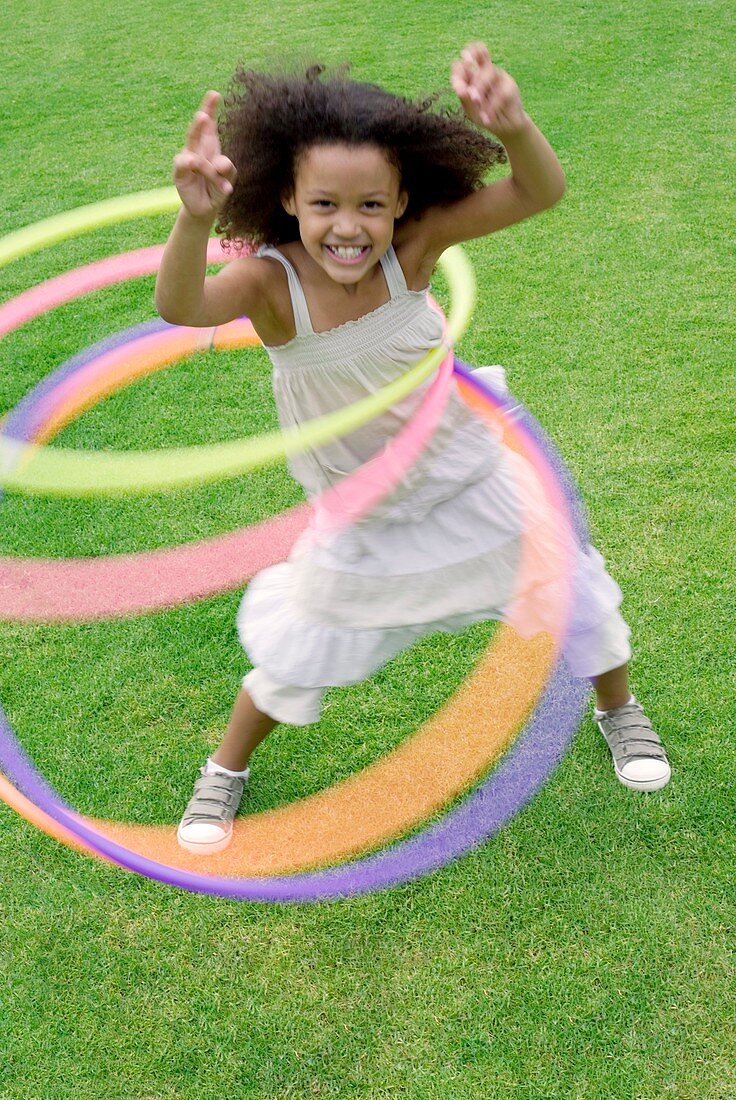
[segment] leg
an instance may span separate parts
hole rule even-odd
[[[627,704],[631,696],[628,677],[628,662],[616,668],[597,676],[591,677],[596,693],[596,704],[599,711],[609,710]]]
[[[233,830],[233,821],[239,807],[249,771],[246,765],[253,750],[278,723],[268,715],[258,710],[245,689],[241,689],[234,705],[225,735],[217,750],[200,771],[200,776],[195,783],[194,792],[179,826],[177,837],[180,847],[199,854],[212,854],[225,848],[230,842]]]
[[[630,695],[628,679],[628,665],[624,664],[603,674],[591,678],[596,691],[596,704],[595,719],[612,753],[616,775],[620,782],[632,789],[651,791],[664,787],[670,779],[671,771],[664,748],[640,704]]]
[[[253,751],[279,722],[302,725],[318,721],[325,688],[302,689],[276,683],[261,669],[253,669],[245,678],[242,689],[236,699],[224,737],[214,754],[201,769],[191,798],[179,826],[177,838],[181,847],[199,854],[211,854],[222,850],[231,842],[233,824],[249,774],[248,761]]]
[[[594,718],[610,749],[617,778],[624,785],[634,790],[651,791],[662,788],[669,782],[671,771],[664,748],[643,709],[630,693],[628,674],[628,628],[617,611],[591,631],[576,635],[566,653],[573,675],[589,677],[596,691],[596,709]]]
[[[265,738],[279,722],[258,710],[247,691],[242,688],[236,699],[226,731],[222,741],[211,759],[213,763],[232,771],[244,771],[252,752]]]
[[[565,656],[572,675],[590,679],[596,690],[597,706],[594,717],[611,751],[616,775],[621,783],[633,789],[649,791],[664,787],[670,779],[671,770],[662,744],[640,704],[629,694],[628,663],[631,656],[628,627],[618,609],[621,599],[620,589],[606,572],[604,560],[594,548],[589,547],[579,554],[575,574],[575,598],[570,631],[565,644]]]

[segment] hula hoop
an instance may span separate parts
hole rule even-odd
[[[132,852],[101,833],[63,803],[35,771],[0,713],[0,726],[6,741],[0,744],[0,756],[7,771],[36,801],[41,821],[68,839],[122,865],[174,885],[230,897],[262,901],[315,900],[346,896],[396,884],[439,866],[489,837],[532,796],[555,766],[574,727],[584,694],[559,663],[534,719],[497,770],[470,799],[440,823],[413,840],[402,842],[390,850],[349,865],[320,872],[240,880],[178,871]],[[493,392],[455,366],[467,391],[475,393],[476,402],[493,404]],[[554,465],[536,456],[534,467],[559,498],[561,490],[554,477]],[[478,720],[477,695],[470,691],[472,719]],[[534,433],[527,430],[527,448],[534,455]],[[540,759],[538,737],[541,730],[546,734]],[[482,805],[490,791],[495,804]],[[16,791],[17,801],[22,804],[25,796]],[[516,608],[523,621],[524,608]],[[0,793],[8,792],[3,782]],[[556,697],[561,689],[565,697]]]
[[[22,416],[18,416],[20,407],[12,412],[9,417],[9,425],[12,421],[14,432],[28,430],[31,425],[36,432],[42,435],[47,434],[49,423],[58,422],[60,415],[57,405],[51,400],[54,390],[44,386],[42,405],[47,417],[46,424],[39,420],[38,411],[33,402],[28,400],[34,395],[30,394],[22,403],[25,407]],[[507,732],[502,728],[500,733],[494,738],[485,739],[484,749],[485,753],[476,764],[476,768],[487,766],[491,753],[497,750],[499,745],[503,744],[507,738]],[[107,392],[111,387],[111,383],[105,372],[99,369],[99,365],[102,360],[83,356],[82,359],[88,359],[85,365],[89,368],[95,367],[94,375],[99,392]],[[454,788],[445,787],[438,795],[434,795],[434,802],[429,799],[430,792],[426,789],[424,802],[421,807],[425,812],[435,809],[442,800],[446,800],[457,792]],[[431,751],[431,742],[437,738],[435,732],[431,729],[425,732],[424,742],[427,746],[412,744],[413,759],[426,759]],[[384,815],[385,822],[390,829],[393,823],[397,832],[403,831],[415,821],[402,818],[396,819],[391,818],[390,806]],[[379,789],[385,791],[390,788],[391,775],[387,773],[387,765],[391,764],[391,760],[387,760],[380,766],[381,774]],[[438,377],[432,385],[437,389],[439,400],[435,401],[436,408],[432,423],[438,419],[444,404],[446,393],[439,393],[439,382],[442,380]],[[141,373],[135,356],[121,363],[129,376],[137,376]],[[516,712],[510,711],[506,718],[517,720],[523,712],[524,708],[531,704],[532,694],[523,698],[521,710],[517,705]],[[370,476],[370,462],[356,473],[358,477],[362,475],[368,475],[366,479],[368,485],[374,492],[376,483],[376,479]],[[87,386],[78,387],[81,392],[77,394],[77,405],[88,405],[89,382]],[[374,833],[368,837],[353,837],[352,844],[356,847],[366,846],[366,841],[370,840],[374,842],[379,838]],[[398,460],[389,464],[394,475],[394,481],[402,474],[407,465],[406,460],[401,467]],[[292,834],[297,835],[304,839],[308,832],[305,828],[305,824],[302,820],[296,827],[292,827]],[[349,823],[343,822],[341,828],[334,833],[342,838],[350,839],[350,832]],[[348,497],[345,492],[345,483],[351,479],[346,479],[340,486],[340,508],[344,507]],[[268,845],[264,843],[264,838],[260,838],[257,843],[249,845],[257,851],[268,850]],[[166,840],[171,836],[167,829],[162,835],[158,837],[156,843],[159,848],[165,846]],[[67,366],[59,368],[58,374],[66,381],[70,380]],[[526,686],[537,684],[534,674],[526,677],[524,681]],[[335,806],[329,806],[328,819],[335,820]],[[152,369],[157,369],[157,360],[153,357],[147,365]],[[64,407],[62,419],[65,423],[69,418],[68,407]],[[462,785],[467,783],[467,774],[462,774],[457,781]],[[65,561],[56,563],[60,568],[76,564]],[[269,831],[273,829],[272,815],[267,815]],[[113,827],[108,823],[100,823],[97,828],[109,829]],[[123,379],[119,373],[115,380],[116,385],[123,385]],[[404,772],[413,769],[404,759],[403,764]],[[415,419],[408,427],[416,429],[420,426]],[[502,692],[492,690],[491,694],[495,696],[502,695]],[[545,666],[543,661],[538,667],[544,674]],[[371,797],[370,801],[375,803],[377,799],[377,792]],[[108,356],[110,352],[109,345],[110,341],[105,341]],[[414,814],[415,819],[421,816],[415,807]],[[150,326],[143,326],[150,337]],[[452,778],[445,768],[445,779]],[[89,565],[96,564],[94,559],[85,562]],[[495,666],[500,662],[496,652]],[[397,437],[393,444],[399,443],[401,437]],[[114,578],[120,587],[120,578]],[[269,549],[274,540],[269,539]],[[487,690],[490,685],[490,681],[486,683]],[[357,785],[361,786],[362,776]],[[120,347],[116,347],[114,351],[119,351]],[[423,437],[418,443],[424,443]],[[342,854],[340,849],[335,854]],[[428,393],[425,403],[429,400]],[[356,475],[351,475],[355,481]],[[22,597],[23,591],[18,594]],[[251,818],[251,827],[254,823]],[[276,517],[280,520],[284,517]],[[278,558],[278,554],[272,556]],[[513,659],[509,663],[514,664]],[[416,764],[413,767],[416,772]]]
[[[507,757],[475,795],[431,830],[386,852],[337,869],[294,876],[254,877],[239,880],[226,876],[213,876],[164,865],[123,847],[110,834],[101,838],[96,826],[54,800],[55,794],[40,780],[40,792],[26,768],[31,764],[5,726],[6,741],[1,754],[4,768],[50,818],[104,858],[171,884],[224,896],[261,901],[316,900],[339,897],[396,884],[441,865],[489,837],[530,798],[553,770],[572,731],[588,689],[572,681],[559,664],[534,719]],[[480,714],[478,685],[488,673],[479,668],[475,685],[471,679],[462,702],[463,725],[466,729],[469,721],[477,726]],[[462,368],[456,367],[468,389],[494,399],[477,379],[462,375]],[[534,456],[535,439],[526,429],[526,444]],[[548,486],[555,484],[549,466],[545,474]],[[533,458],[536,470],[540,468],[538,453]],[[481,741],[488,738],[488,731],[480,730]],[[166,830],[168,837],[173,838],[173,830]],[[248,818],[241,823],[247,828]]]
[[[315,508],[320,510],[322,529],[334,532],[362,517],[393,489],[416,460],[432,434],[445,406],[451,381],[452,359],[447,355],[412,421],[373,459],[310,505],[301,505],[277,517],[224,536],[149,553],[65,560],[0,557],[0,589],[4,592],[0,618],[13,621],[69,621],[113,615],[118,616],[169,606],[241,586],[258,570],[284,559]],[[160,321],[141,325],[106,340],[70,360],[45,379],[8,414],[4,429],[19,440],[46,440],[85,408],[136,378],[168,366],[201,345],[202,330],[177,328]],[[244,319],[206,333],[210,347],[249,346],[260,342],[250,324]],[[219,558],[216,569],[211,564],[217,555],[224,555],[224,569]]]
[[[481,743],[474,745],[475,759],[469,758],[467,733],[462,736],[465,772],[454,776],[443,766],[444,787],[438,791],[427,784],[414,784],[423,793],[423,800],[411,808],[399,796],[401,783],[396,779],[410,773],[416,775],[438,749],[446,756],[458,758],[457,747],[448,749],[446,732],[443,743],[442,720],[428,725],[419,736],[412,737],[398,753],[384,759],[370,776],[359,775],[341,790],[343,816],[329,838],[322,837],[322,857],[336,858],[350,853],[345,844],[357,850],[376,845],[383,837],[374,831],[355,834],[356,815],[345,817],[345,806],[359,804],[362,790],[365,800],[365,784],[373,782],[366,801],[384,810],[379,815],[382,833],[401,833],[454,796],[499,753],[547,675],[548,664],[541,657],[530,667],[527,657],[526,674],[522,679],[528,694],[502,707],[504,722],[498,722],[498,701],[504,697],[504,686],[493,673],[500,666],[519,667],[524,655],[510,648],[506,638],[505,661],[503,644],[492,646],[493,658],[486,658],[490,672],[482,676],[486,692],[490,692],[497,709],[496,727],[491,735],[483,729]],[[139,356],[120,357],[122,336],[103,342],[104,354],[94,357],[95,348],[77,358],[76,368],[86,376],[75,386],[69,385],[75,378],[67,363],[54,373],[61,382],[55,388],[49,385],[52,375],[37,387],[36,401],[33,390],[9,416],[7,425],[15,435],[32,430],[43,438],[71,418],[73,400],[78,408],[89,406],[92,389],[98,396],[143,373]],[[327,820],[336,823],[341,803],[335,804],[335,794],[332,790],[319,797],[321,805],[297,804],[302,817],[295,821],[292,807],[279,814],[253,815],[248,820],[248,849],[267,855],[275,848],[286,849],[278,837],[286,835],[295,861],[301,852],[307,861],[314,850],[314,833],[309,827],[309,821]],[[97,822],[95,827],[113,838],[150,853],[151,847],[168,858],[169,865],[182,855],[177,847],[171,848],[172,830],[137,830],[107,822]],[[107,576],[106,598],[120,594],[122,578]],[[167,327],[161,323],[164,332],[157,332],[154,324],[139,327],[149,344],[153,336],[166,336]],[[148,357],[146,369],[158,369],[160,355]],[[17,791],[13,804],[27,815],[28,810]],[[108,566],[113,563],[86,559],[85,566]],[[62,561],[53,564],[63,570],[77,563]],[[341,505],[346,501],[345,482],[340,485]],[[385,803],[386,793],[396,790],[396,798]],[[113,380],[106,373],[112,363],[115,373]],[[438,418],[444,403],[444,394],[434,419]],[[17,594],[21,600],[30,594],[22,589]],[[49,819],[45,824],[58,836],[58,827],[49,826]],[[269,869],[278,872],[284,868],[272,865]],[[269,551],[273,550],[273,537],[269,537]],[[403,816],[396,816],[397,806],[402,808]],[[174,335],[180,339],[184,334],[175,329]],[[409,427],[416,429],[419,423],[415,419]],[[390,463],[395,475],[398,469],[396,463]],[[232,852],[226,863],[232,869]],[[289,522],[289,515],[275,518]],[[406,817],[406,808],[411,809],[412,817]],[[98,580],[106,575],[97,571]],[[271,562],[280,556],[272,553]],[[69,581],[71,573],[62,573]],[[35,823],[43,823],[36,814]],[[261,558],[260,566],[269,563]],[[298,836],[301,846],[293,842]],[[358,474],[367,473],[365,466]],[[439,377],[432,385],[438,387]]]
[[[163,244],[132,251],[88,264],[48,280],[22,293],[0,306],[0,337],[20,327],[36,317],[57,307],[90,292],[134,278],[157,272],[164,250]],[[207,265],[226,264],[233,259],[232,253],[223,249],[219,239],[211,239],[208,246]]]
[[[118,224],[124,221],[175,211],[181,203],[176,188],[172,186],[137,193],[94,203],[44,219],[0,238],[0,267],[61,241],[105,226]]]
[[[471,266],[457,245],[439,259],[451,287],[452,303],[443,344],[431,350],[416,366],[378,392],[346,408],[282,432],[269,433],[258,438],[197,447],[164,449],[154,452],[128,452],[86,453],[57,448],[41,448],[0,435],[0,485],[38,495],[79,496],[113,496],[173,490],[233,476],[267,464],[277,458],[288,457],[348,434],[380,414],[420,385],[440,364],[467,327],[474,299],[474,283]],[[114,224],[116,208],[120,219],[176,208],[169,188],[161,192],[150,192],[83,208],[28,228],[0,241],[0,265],[50,243],[103,224]]]

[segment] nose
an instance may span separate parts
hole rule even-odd
[[[348,211],[338,213],[333,226],[333,231],[336,236],[344,240],[351,240],[358,236],[361,232],[359,223],[355,215]]]

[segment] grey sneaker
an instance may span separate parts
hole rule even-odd
[[[188,851],[199,854],[211,854],[221,851],[230,843],[233,829],[233,820],[237,812],[250,769],[242,778],[222,774],[206,775],[204,766],[200,771],[200,778],[196,780],[193,794],[177,830],[177,839],[180,846]]]
[[[664,748],[640,704],[634,701],[604,712],[596,711],[595,719],[612,753],[616,775],[620,782],[630,788],[645,791],[652,791],[664,787],[670,780],[671,770]]]

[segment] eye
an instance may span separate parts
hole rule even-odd
[[[376,200],[368,200],[363,204],[365,208],[374,210],[383,208],[383,204]]]
[[[315,200],[312,205],[323,209],[329,207],[333,206],[333,203],[329,200],[324,199],[320,200]]]

